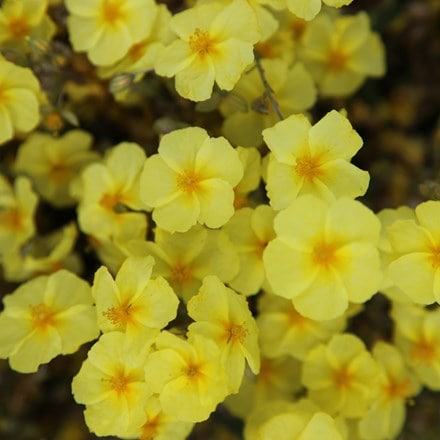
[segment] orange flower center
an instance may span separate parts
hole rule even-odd
[[[187,170],[180,174],[177,178],[177,184],[180,190],[188,194],[192,194],[194,192],[198,190],[201,179],[200,175],[191,170]]]
[[[244,324],[228,323],[226,324],[225,325],[225,338],[227,343],[232,342],[232,344],[239,343],[243,343],[247,336],[248,332]]]
[[[50,171],[50,175],[55,182],[59,184],[65,183],[70,178],[71,172],[71,171],[67,165],[61,162],[60,162],[52,164]]]
[[[134,308],[132,304],[128,303],[124,303],[117,306],[113,306],[102,312],[103,316],[111,322],[114,326],[125,328],[127,324],[132,321],[133,317]]]
[[[415,359],[424,363],[428,364],[432,363],[435,359],[437,354],[436,345],[433,341],[429,341],[422,337],[415,344],[413,348],[411,356]]]
[[[193,34],[189,38],[188,43],[191,50],[195,53],[202,57],[215,52],[215,47],[214,40],[212,39],[207,31],[196,28]]]
[[[122,2],[118,1],[105,0],[102,4],[101,13],[101,18],[104,23],[112,26],[117,24],[117,22],[121,20],[124,16],[122,9]]]
[[[261,361],[261,365],[260,370],[258,377],[258,381],[264,383],[270,383],[275,373],[274,369],[272,365],[268,360],[263,358]]]
[[[25,19],[21,17],[15,17],[10,20],[10,21],[8,25],[9,31],[11,35],[12,35],[14,39],[20,40],[26,37],[29,33],[30,29],[29,25]]]
[[[319,243],[313,248],[312,255],[313,262],[318,265],[326,269],[330,267],[335,265],[337,262],[336,250],[336,246],[332,244],[324,243]]]
[[[160,414],[157,414],[155,417],[149,418],[142,428],[142,432],[140,438],[140,440],[154,440],[158,433],[159,433],[158,429],[160,425]]]
[[[133,61],[137,61],[145,54],[148,43],[144,41],[135,44],[130,47],[128,54],[129,58]]]
[[[0,213],[0,223],[7,229],[14,231],[20,231],[23,227],[23,215],[17,208],[13,208]]]
[[[295,167],[295,172],[300,176],[307,180],[312,180],[318,177],[322,172],[318,158],[304,157],[302,158],[298,158]]]
[[[298,313],[296,309],[293,307],[291,307],[288,314],[288,321],[291,325],[293,327],[302,328],[306,326],[306,325],[309,321],[309,319],[305,317]]]
[[[30,314],[34,325],[38,330],[43,331],[47,329],[47,327],[54,326],[55,324],[55,314],[53,310],[45,304],[41,303],[41,304],[30,306]]]
[[[188,379],[196,381],[200,379],[202,376],[202,370],[201,365],[193,362],[191,362],[185,367],[184,372],[184,374]]]
[[[346,367],[339,368],[341,369],[335,371],[333,375],[333,381],[336,387],[336,388],[343,389],[347,389],[351,387],[353,378],[351,373],[350,373]]]
[[[431,252],[430,258],[433,269],[439,269],[440,267],[440,246],[436,245],[438,246],[432,246],[430,249],[430,254]]]
[[[129,387],[132,380],[131,376],[125,372],[123,368],[120,368],[109,380],[111,388],[119,395],[123,394],[127,394],[129,391]]]
[[[171,270],[172,273],[172,277],[175,282],[181,285],[183,285],[189,283],[192,279],[192,274],[191,267],[188,266],[181,263],[176,263]]]
[[[118,207],[122,208],[123,202],[123,195],[119,193],[111,194],[107,193],[102,196],[102,197],[99,202],[102,207],[108,211],[113,212],[120,211],[123,209],[118,209]]]
[[[335,72],[340,72],[346,69],[348,59],[345,53],[339,49],[334,49],[329,52],[329,53],[327,57],[327,65],[329,69]]]
[[[296,17],[291,20],[290,25],[291,30],[294,37],[294,39],[299,39],[303,35],[305,30],[307,26],[307,21]]]
[[[410,395],[410,383],[408,380],[396,381],[390,380],[389,383],[384,386],[384,390],[387,400],[400,399],[404,398]]]

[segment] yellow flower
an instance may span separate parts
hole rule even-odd
[[[141,440],[185,440],[190,433],[194,425],[193,423],[183,422],[169,416],[162,410],[160,402],[156,396],[153,396],[148,399],[146,406],[146,420],[140,429],[129,436]]]
[[[388,228],[389,239],[396,258],[389,265],[388,275],[395,284],[410,298],[417,303],[423,304],[440,303],[440,201],[428,201],[418,205],[415,209],[416,220],[398,220]]]
[[[234,88],[220,104],[220,110],[225,117],[222,128],[223,135],[234,144],[246,147],[253,146],[259,146],[263,141],[261,133],[266,128],[271,127],[278,121],[278,117],[271,102],[266,95],[258,70],[254,68],[244,73]],[[278,59],[262,60],[262,66],[280,110],[284,117],[307,110],[313,105],[316,99],[316,89],[311,77],[302,64],[298,63],[289,68],[285,61]]]
[[[345,5],[349,4],[354,0],[290,0],[286,0],[287,7],[292,13],[301,18],[309,21],[313,19],[321,10],[322,2],[328,6],[339,8]]]
[[[83,280],[65,270],[61,270],[52,275],[37,277],[23,284],[12,293],[4,297],[4,309],[0,316],[0,358],[9,358],[9,362],[12,369],[25,373],[35,372],[41,364],[48,362],[59,354],[69,354],[77,351],[80,345],[96,338],[99,332],[96,322],[96,314],[89,285]]]
[[[381,257],[385,278],[382,286],[379,291],[384,294],[393,301],[409,303],[412,302],[411,298],[406,295],[400,288],[396,286],[389,276],[388,271],[389,264],[400,255],[394,252],[389,238],[388,228],[398,220],[416,220],[414,209],[406,206],[402,206],[396,209],[384,209],[377,213],[377,216],[381,222],[381,237],[378,245]]]
[[[153,276],[162,276],[170,283],[177,295],[186,302],[199,290],[203,278],[208,275],[216,275],[223,282],[228,282],[237,275],[239,268],[239,258],[230,240],[225,232],[208,229],[200,225],[196,225],[186,232],[171,234],[156,227],[155,234],[155,241],[133,241],[127,245],[128,251],[135,255],[143,256],[152,255],[156,262],[153,268]]]
[[[274,295],[267,294],[259,298],[259,304],[258,302],[259,313],[256,321],[259,328],[261,352],[267,357],[274,358],[284,355],[289,355],[303,362],[309,351],[321,343],[325,343],[334,334],[343,330],[345,326],[345,318],[341,317],[335,319],[323,321],[316,321],[305,317],[298,313],[291,301]]]
[[[275,216],[275,212],[267,205],[260,205],[254,209],[248,208],[243,208],[236,211],[233,216],[223,228],[230,238],[240,258],[240,269],[237,275],[232,279],[228,283],[232,288],[246,295],[252,295],[257,293],[262,288],[267,286],[265,272],[262,257],[267,243],[275,237],[275,233],[273,229],[273,220]]]
[[[154,22],[150,30],[141,41],[134,43],[128,50],[125,56],[115,63],[108,66],[101,66],[98,70],[99,75],[104,78],[108,78],[119,74],[129,72],[136,75],[136,81],[141,79],[144,75],[139,72],[145,72],[153,69],[155,61],[158,55],[163,48],[163,45],[169,43],[173,37],[169,25],[171,15],[165,4],[158,5],[157,12]]]
[[[39,100],[40,87],[37,79],[30,69],[18,66],[6,60],[0,56],[0,144],[1,144],[13,138],[15,132],[21,132],[25,133],[34,129],[37,125],[40,119]]]
[[[348,119],[339,113],[333,110],[312,126],[304,115],[294,115],[263,131],[263,137],[271,152],[267,172],[267,191],[271,206],[277,210],[283,209],[299,196],[305,194],[312,194],[326,200],[331,200],[341,197],[355,198],[362,195],[366,192],[369,181],[369,174],[350,163],[351,159],[362,146],[362,140],[358,134],[352,127]]]
[[[92,288],[92,294],[95,299],[98,316],[98,324],[103,333],[114,331],[122,331],[134,338],[164,327],[177,315],[178,299],[171,287],[161,276],[151,280],[151,275],[154,263],[154,258],[150,257],[128,257],[122,265],[114,280],[106,267],[102,266],[96,271]]]
[[[366,439],[393,438],[397,437],[403,426],[406,415],[406,401],[420,392],[420,385],[410,372],[397,348],[390,344],[380,341],[373,348],[372,352],[373,356],[382,368],[381,369],[379,380],[379,395],[377,399],[370,408],[366,416],[360,421],[359,430],[362,438]]]
[[[145,159],[145,151],[136,143],[123,142],[110,149],[103,163],[95,163],[86,167],[82,173],[82,187],[77,195],[80,200],[78,208],[78,218],[80,227],[82,231],[103,240],[120,236],[135,238],[144,237],[147,225],[147,220],[144,213],[129,211],[142,209],[143,205],[139,198],[139,175]]]
[[[360,202],[347,199],[339,199],[329,204],[311,195],[298,198],[287,208],[279,213],[275,219],[274,226],[277,237],[269,243],[263,255],[267,278],[276,294],[292,300],[295,307],[300,314],[315,320],[327,320],[341,316],[348,308],[349,302],[362,303],[369,299],[378,289],[382,281],[382,274],[379,255],[376,245],[379,239],[380,223],[374,214]]]
[[[220,355],[220,350],[212,340],[199,335],[194,335],[191,340],[185,340],[168,332],[164,331],[155,339],[157,350],[149,355],[145,367],[146,382],[159,397],[162,408],[168,415],[176,420],[187,422],[199,422],[207,419],[211,413],[227,394],[227,381]]]
[[[9,183],[1,174],[0,177],[0,256],[6,253],[18,248],[34,235],[35,231],[34,216],[38,201],[36,194],[32,190],[30,182],[26,177],[19,177],[15,180],[13,188]]]
[[[42,38],[44,42],[50,40],[56,29],[54,24],[46,14],[48,4],[47,0],[4,0],[0,11],[0,46],[3,48],[8,46],[20,51],[28,51],[32,48],[32,44]]]
[[[276,403],[282,400],[289,400],[294,395],[302,390],[301,377],[301,362],[289,356],[281,356],[273,359],[262,357],[261,362],[260,371],[258,375],[254,375],[247,371],[245,372],[239,392],[228,396],[224,402],[224,404],[233,415],[245,419],[255,410],[270,402]]]
[[[326,96],[346,96],[352,94],[360,87],[367,77],[378,77],[383,75],[385,71],[385,58],[383,44],[378,35],[370,30],[369,16],[362,12],[354,16],[343,16],[333,19],[324,14],[318,17],[308,25],[302,39],[300,58],[317,83],[320,93]]]
[[[184,97],[194,101],[202,101],[208,99],[211,95],[215,81],[221,89],[231,90],[239,79],[243,71],[254,60],[253,49],[253,44],[260,38],[255,13],[245,0],[235,0],[229,4],[225,6],[220,3],[215,3],[193,7],[174,16],[170,23],[171,28],[179,37],[162,51],[157,60],[155,67],[157,74],[168,77],[175,77],[175,86],[178,93]]]
[[[225,365],[225,369],[229,382],[230,393],[238,392],[243,376],[245,367],[245,359],[254,374],[259,373],[260,363],[260,356],[258,344],[258,329],[250,311],[246,299],[227,287],[215,276],[209,276],[204,279],[199,292],[187,304],[188,315],[196,321],[189,326],[189,335],[201,335],[211,339],[220,347]]]
[[[76,243],[78,232],[76,225],[71,223],[44,236],[36,235],[24,246],[12,249],[4,255],[2,263],[5,279],[9,281],[20,282],[31,278],[36,275],[49,274],[63,268],[68,270],[77,274],[81,273],[83,267],[82,262],[78,254],[73,250]]]
[[[237,153],[224,138],[210,138],[204,129],[196,127],[190,127],[171,132],[162,137],[158,150],[158,153],[148,158],[145,163],[140,179],[140,195],[145,204],[154,208],[153,213],[153,218],[159,227],[170,232],[185,232],[197,223],[202,223],[211,228],[218,228],[227,222],[234,212],[234,194],[233,187],[241,180],[243,173],[243,168]]]
[[[145,421],[148,399],[152,394],[151,388],[144,381],[144,367],[153,339],[149,338],[144,338],[143,350],[139,350],[137,344],[132,344],[132,339],[120,332],[112,332],[102,335],[89,351],[88,356],[77,375],[72,380],[72,391],[76,402],[87,405],[84,414],[89,430],[99,436],[113,435],[125,438],[131,435],[133,431],[139,430]]]
[[[76,201],[69,195],[69,187],[71,182],[84,167],[91,162],[98,159],[97,153],[89,151],[92,143],[91,135],[81,130],[73,130],[59,137],[54,137],[48,134],[40,133],[32,133],[19,148],[15,164],[15,172],[24,173],[32,179],[38,192],[47,200],[58,207],[73,205]]]
[[[156,3],[152,0],[66,0],[66,4],[69,14],[67,22],[69,33],[73,48],[77,51],[86,51],[91,62],[97,65],[109,65],[116,62],[126,55],[132,45],[139,42],[149,34],[155,20],[157,11]]]
[[[436,391],[440,390],[440,309],[428,310],[416,305],[400,304],[395,303],[392,308],[391,315],[395,324],[394,342],[399,350],[403,355],[405,361],[420,382],[430,389]]]
[[[360,418],[365,416],[377,393],[379,368],[377,363],[366,349],[364,343],[357,337],[352,334],[347,333],[333,336],[326,345],[322,344],[310,351],[303,364],[302,379],[303,383],[308,389],[308,397],[326,411],[334,415],[338,414],[350,418]]]

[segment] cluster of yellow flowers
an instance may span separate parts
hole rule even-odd
[[[71,385],[75,401],[85,406],[84,417],[89,430],[99,436],[165,440],[185,439],[196,423],[206,420],[220,403],[245,421],[244,437],[249,440],[319,440],[381,440],[397,438],[405,419],[405,402],[425,387],[440,390],[440,312],[423,306],[440,302],[440,201],[422,202],[415,208],[388,209],[376,214],[356,199],[366,193],[370,175],[350,162],[364,143],[343,112],[332,110],[315,122],[306,112],[321,97],[345,97],[355,92],[367,77],[384,75],[384,50],[365,13],[351,15],[340,10],[349,0],[302,0],[196,0],[175,14],[153,0],[8,0],[0,9],[0,144],[14,141],[18,146],[9,174],[0,175],[0,261],[6,281],[23,283],[3,299],[4,309],[0,314],[0,355],[15,371],[30,373],[60,354],[72,354],[85,342],[95,341]],[[127,140],[97,152],[92,135],[82,128],[48,134],[44,108],[54,106],[37,75],[35,53],[47,53],[58,29],[47,13],[51,4],[64,3],[68,35],[74,52],[84,52],[101,80],[109,80],[118,100],[130,102],[130,84],[153,71],[158,77],[174,78],[173,94],[198,103],[196,109],[217,108],[222,116],[221,136],[212,136],[202,127],[186,127],[164,134],[151,155],[144,146]],[[377,341],[371,349],[346,324],[377,291],[389,297],[395,330],[392,342]],[[39,232],[35,220],[39,199],[54,209],[75,208],[78,221],[64,224],[46,236]],[[93,274],[84,264],[76,245],[79,234],[85,234],[101,265]],[[11,61],[10,53],[21,54],[27,62]]]

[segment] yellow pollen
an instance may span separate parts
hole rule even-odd
[[[26,20],[21,17],[16,17],[12,19],[11,19],[8,25],[9,31],[10,33],[15,39],[20,40],[26,37],[29,33],[30,29],[29,25]]]
[[[328,268],[333,265],[337,262],[337,257],[335,254],[336,249],[334,245],[325,243],[320,243],[314,247],[312,254],[312,258],[314,263],[325,268]]]
[[[102,312],[103,316],[107,319],[114,325],[118,327],[125,327],[132,319],[133,312],[133,308],[132,304],[125,303],[115,307],[111,307],[106,310]]]
[[[333,49],[335,50],[330,51],[327,57],[327,65],[329,69],[336,72],[340,72],[344,70],[346,68],[347,62],[347,57],[343,51],[337,49]]]
[[[102,197],[100,201],[100,205],[105,209],[109,211],[114,211],[117,206],[123,203],[123,197],[122,195],[118,193],[114,194],[110,194],[106,193]]]
[[[128,390],[131,380],[130,381],[130,376],[126,374],[123,370],[120,370],[113,376],[109,379],[110,384],[112,389],[118,394],[125,394],[129,391]]]
[[[407,397],[410,393],[410,383],[408,380],[396,381],[390,380],[389,383],[384,386],[384,390],[387,400],[400,399]]]
[[[18,231],[23,229],[23,217],[21,212],[17,208],[13,208],[6,211],[0,213],[0,224],[7,229],[14,231]]]
[[[172,274],[171,274],[174,281],[179,284],[182,285],[189,283],[192,279],[192,274],[191,267],[185,265],[181,263],[178,263],[173,266],[171,270]]]
[[[177,177],[177,184],[180,189],[184,192],[188,194],[192,194],[194,192],[199,188],[199,184],[201,180],[201,176],[193,171],[189,170],[185,171]]]
[[[191,50],[199,55],[199,56],[204,57],[205,55],[212,54],[215,50],[214,45],[214,41],[209,35],[207,31],[196,28],[193,34],[189,38],[188,44]]]
[[[347,389],[351,387],[352,381],[352,377],[351,373],[347,370],[348,369],[344,367],[334,372],[333,376],[333,380],[336,387],[340,389]]]
[[[104,0],[101,11],[101,15],[102,19],[105,23],[110,25],[114,25],[120,20],[124,17],[123,11],[121,9],[121,2],[119,1]]]
[[[63,163],[59,162],[57,163],[52,164],[50,171],[50,175],[55,182],[59,184],[65,183],[69,179],[71,174],[71,170]]]
[[[137,61],[145,54],[147,46],[147,44],[144,40],[144,42],[140,42],[133,45],[131,47],[128,52],[128,57],[133,61]]]
[[[64,127],[64,123],[62,118],[60,114],[58,112],[54,111],[47,114],[44,119],[43,124],[47,129],[55,133],[58,133]]]
[[[307,157],[302,158],[298,158],[295,167],[295,172],[300,176],[308,180],[312,180],[318,177],[322,172],[320,168],[320,164],[318,159]]]
[[[186,366],[184,373],[189,379],[195,380],[199,379],[202,374],[201,369],[199,364],[191,363]]]
[[[140,440],[154,440],[158,433],[158,428],[160,425],[160,414],[157,414],[155,417],[149,418],[142,428],[142,432],[140,438]]]
[[[430,258],[433,269],[437,269],[440,268],[440,246],[432,246],[430,249],[430,254],[431,252]]]
[[[54,311],[49,307],[42,303],[41,304],[30,306],[30,314],[33,322],[36,327],[41,330],[45,330],[46,328],[55,324]]]
[[[245,324],[239,325],[241,324],[231,323],[226,325],[225,326],[225,338],[228,344],[231,342],[234,344],[235,343],[243,343],[247,336],[248,332],[248,331],[244,325]]]
[[[427,341],[423,336],[419,341],[416,342],[413,348],[411,355],[414,359],[421,361],[428,364],[433,362],[436,357],[436,347],[435,343],[431,341]]]

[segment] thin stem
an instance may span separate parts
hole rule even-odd
[[[265,94],[269,100],[275,112],[280,120],[283,120],[284,118],[280,110],[279,105],[274,96],[273,91],[269,84],[265,75],[265,72],[262,66],[260,56],[257,54],[255,54],[255,61],[257,69],[263,84],[265,90]]]

